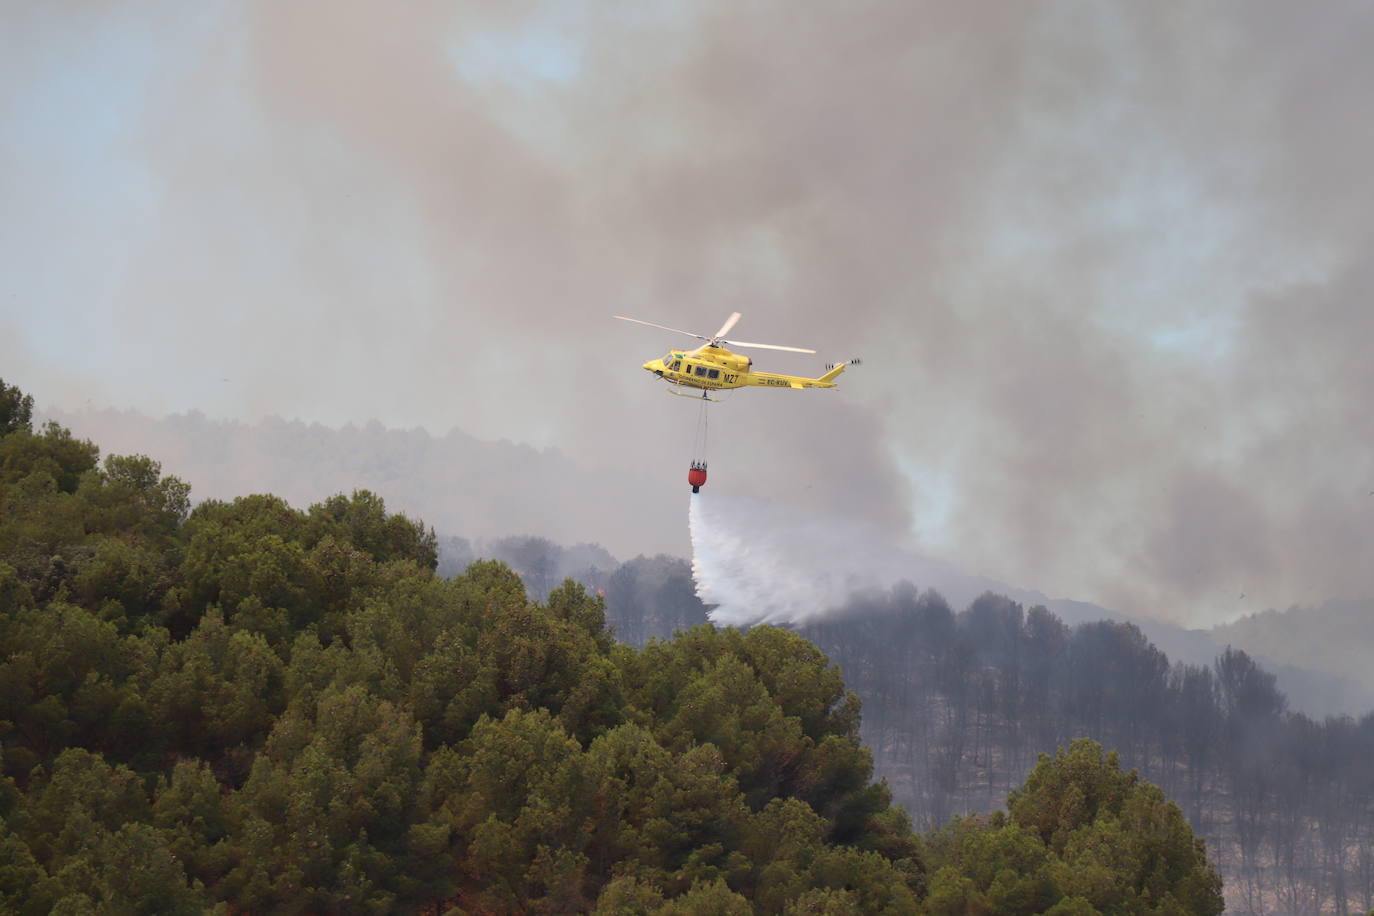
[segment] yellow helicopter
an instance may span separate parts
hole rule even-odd
[[[723,339],[741,317],[741,313],[734,311],[714,336],[706,336],[620,315],[615,318],[698,338],[707,342],[694,350],[671,350],[664,357],[643,363],[643,368],[676,387],[687,387],[702,390],[701,397],[710,400],[709,391],[754,386],[773,388],[834,388],[836,378],[849,366],[859,364],[857,359],[827,366],[827,371],[818,378],[811,378],[755,371],[750,358],[732,352],[726,346],[766,349],[813,354],[813,349],[758,343],[733,342]],[[688,397],[696,396],[669,389],[670,393]]]

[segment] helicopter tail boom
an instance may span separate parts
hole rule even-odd
[[[748,373],[743,384],[766,387],[789,387],[795,389],[820,388],[837,388],[835,380],[847,367],[859,364],[859,360],[850,360],[846,362],[830,366],[825,374],[817,378],[776,374],[756,371]]]

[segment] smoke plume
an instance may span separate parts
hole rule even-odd
[[[1368,448],[1371,202],[1368,88],[1374,81],[1374,7],[1362,0],[1119,4],[1056,0],[995,5],[913,0],[799,7],[779,0],[639,4],[274,2],[145,3],[8,3],[0,39],[0,368],[43,404],[190,411],[251,422],[269,414],[337,427],[368,422],[555,448],[583,465],[642,473],[666,489],[681,487],[686,419],[637,365],[687,341],[609,320],[616,313],[709,334],[734,309],[743,339],[819,348],[823,355],[767,354],[760,367],[814,375],[825,360],[865,357],[838,392],[749,392],[727,408],[740,418],[711,461],[758,498],[829,518],[848,511],[959,566],[1128,611],[1195,623],[1374,591],[1366,545],[1374,541],[1374,451]],[[609,485],[597,498],[633,511],[632,495]],[[665,525],[673,510],[658,504],[643,524]]]
[[[839,513],[813,513],[732,492],[710,492],[709,485],[690,498],[688,515],[692,546],[692,571],[700,600],[712,608],[710,618],[720,625],[803,624],[823,616],[842,612],[865,595],[881,593],[901,581],[936,590],[959,608],[989,589],[1023,598],[1023,593],[992,580],[970,575],[906,549],[862,518]]]

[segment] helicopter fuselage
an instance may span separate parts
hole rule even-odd
[[[721,347],[707,345],[694,350],[673,350],[663,357],[646,362],[642,367],[671,384],[707,390],[733,389],[748,386],[783,388],[836,388],[833,379],[843,371],[846,365],[842,363],[832,368],[819,378],[811,378],[756,371],[752,370],[752,360]]]

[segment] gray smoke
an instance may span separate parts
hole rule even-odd
[[[701,493],[690,496],[688,517],[692,544],[692,571],[699,599],[710,607],[710,619],[721,625],[746,626],[758,623],[804,624],[823,616],[845,612],[859,598],[883,593],[902,581],[937,591],[959,609],[987,590],[1010,595],[1024,602],[1047,603],[1043,595],[1025,593],[993,580],[969,574],[915,552],[885,537],[883,532],[860,517],[808,513],[795,507],[731,493],[711,493],[709,480]]]
[[[692,542],[692,571],[699,599],[711,607],[710,617],[717,624],[743,626],[759,623],[786,624],[804,622],[843,606],[855,590],[882,585],[871,562],[857,563],[853,552],[857,545],[820,520],[790,519],[800,525],[783,527],[779,513],[756,502],[738,500],[718,502],[704,491],[691,497],[689,505],[689,526]],[[831,550],[829,562],[814,566],[803,560]]]
[[[0,42],[0,368],[44,404],[184,411],[255,421],[267,413],[335,426],[368,422],[556,448],[585,466],[642,473],[667,491],[682,487],[692,420],[636,367],[683,340],[609,320],[614,312],[707,333],[738,308],[742,338],[821,348],[819,358],[769,353],[760,366],[814,375],[825,360],[866,357],[837,392],[744,392],[720,408],[711,473],[741,493],[814,516],[864,518],[880,541],[905,541],[967,569],[1141,614],[1202,623],[1257,609],[1374,593],[1365,547],[1374,539],[1374,453],[1368,448],[1371,198],[1367,87],[1374,83],[1374,6],[1352,0],[1311,7],[1273,1],[1188,4],[882,2],[802,9],[782,2],[621,5],[562,3],[209,3],[192,15],[167,0],[132,5],[6,4]],[[641,524],[663,526],[681,523],[655,506]]]

